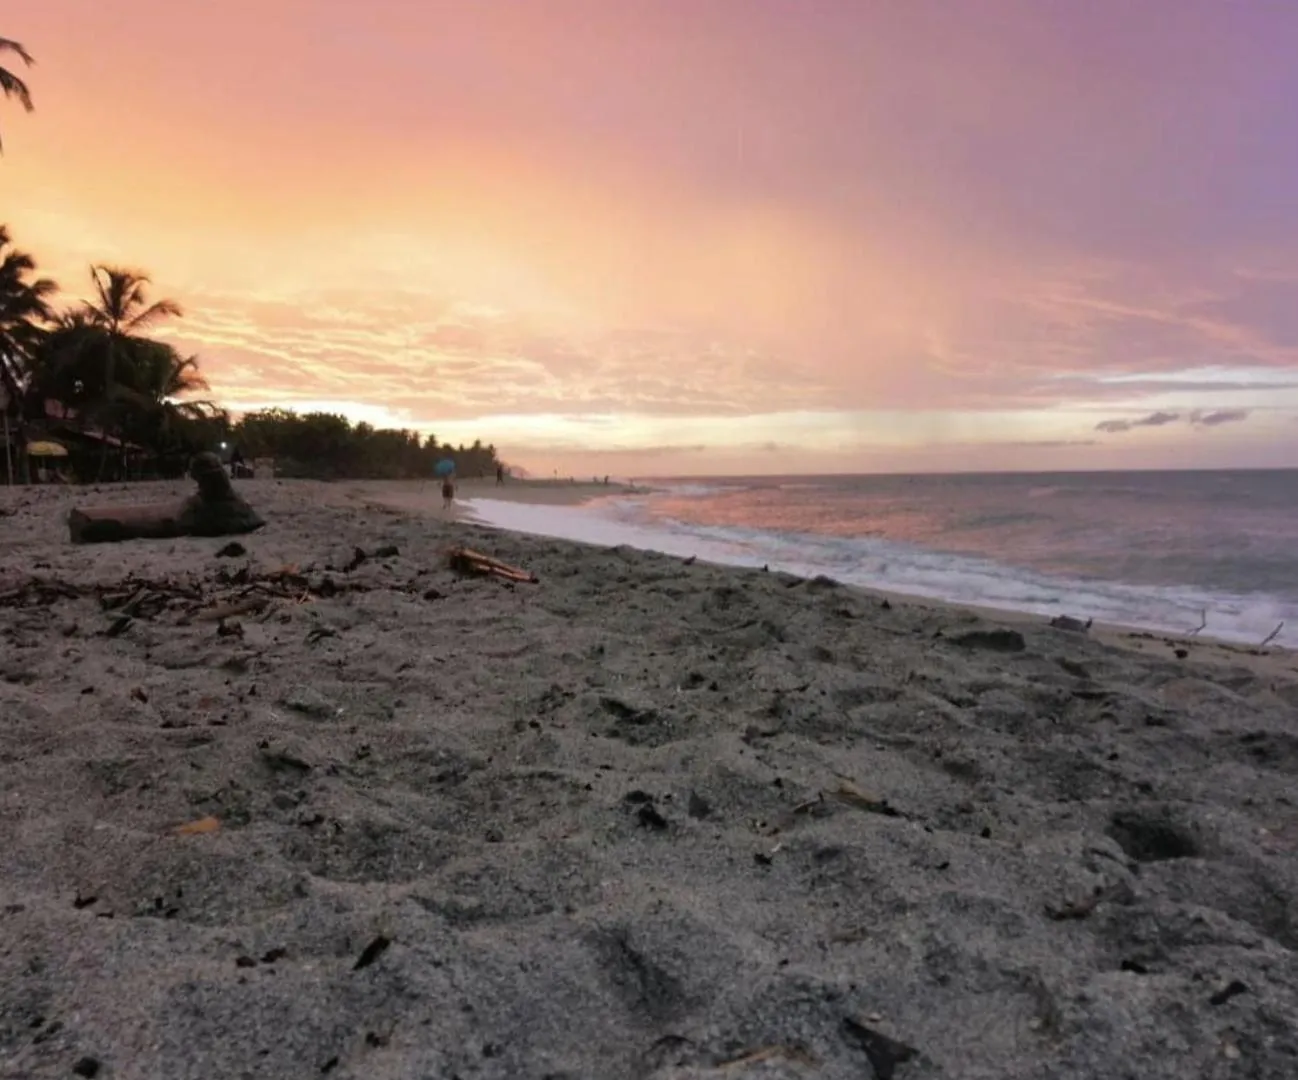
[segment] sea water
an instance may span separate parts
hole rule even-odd
[[[575,509],[476,499],[468,507],[486,525],[606,545],[620,544],[716,562],[831,577],[842,582],[949,601],[1051,616],[1062,614],[1154,630],[1187,632],[1206,622],[1205,635],[1257,644],[1284,623],[1274,643],[1298,647],[1298,470],[914,476],[847,476],[655,481],[644,495],[603,499]]]

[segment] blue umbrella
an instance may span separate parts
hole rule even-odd
[[[453,460],[449,459],[442,459],[436,464],[435,469],[436,474],[440,477],[446,477],[452,475],[455,471],[455,464]]]

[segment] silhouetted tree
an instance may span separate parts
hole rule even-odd
[[[0,65],[0,93],[6,98],[15,98],[29,113],[35,108],[31,94],[24,80],[5,67]],[[16,41],[0,38],[0,55],[13,52],[27,67],[35,64],[32,56]],[[0,152],[3,152],[3,144],[0,140]]]

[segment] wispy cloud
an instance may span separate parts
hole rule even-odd
[[[1130,419],[1113,419],[1102,421],[1095,425],[1095,430],[1107,433],[1119,433],[1126,432],[1139,427],[1159,427],[1179,421],[1181,418],[1180,414],[1159,411],[1138,418]]]
[[[1189,421],[1192,425],[1209,427],[1245,421],[1250,415],[1250,410],[1244,409],[1223,409],[1211,411],[1195,411],[1190,414]]]
[[[1124,433],[1140,427],[1161,427],[1183,421],[1195,427],[1213,427],[1247,420],[1253,410],[1238,408],[1231,409],[1192,410],[1186,414],[1162,411],[1131,419],[1122,418],[1105,420],[1095,425],[1095,430],[1111,434]]]

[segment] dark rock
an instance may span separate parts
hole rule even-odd
[[[72,1071],[77,1076],[87,1078],[95,1078],[99,1073],[101,1068],[101,1064],[96,1058],[89,1056],[83,1056],[74,1065]]]
[[[236,541],[232,541],[219,549],[215,555],[219,558],[235,558],[243,556],[247,553],[245,546]]]

